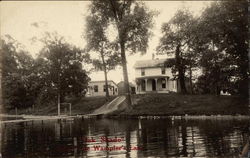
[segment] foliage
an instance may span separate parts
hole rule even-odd
[[[83,90],[87,88],[87,83],[89,80],[89,76],[88,78],[87,73],[82,66],[82,62],[88,62],[89,55],[82,50],[65,42],[64,38],[56,34],[51,34],[44,37],[42,41],[44,42],[45,46],[41,51],[38,58],[41,62],[45,64],[47,68],[41,72],[44,73],[46,85],[51,89],[61,96],[61,100],[63,100],[64,96],[68,94],[72,94],[73,95],[78,96],[82,95]]]
[[[20,49],[19,44],[13,39],[7,38],[9,39],[1,39],[2,65],[2,91],[3,103],[8,110],[8,108],[19,107],[24,107],[31,106],[34,102],[34,98],[33,93],[36,87],[32,85],[33,74],[31,73],[33,65],[33,59],[28,53],[28,52],[18,50]]]
[[[129,51],[130,53],[134,53],[138,52],[145,53],[148,46],[148,40],[151,34],[150,28],[152,27],[152,20],[155,13],[149,10],[143,3],[132,0],[127,1],[105,0],[94,0],[89,7],[92,15],[97,15],[102,17],[105,21],[104,25],[113,26],[116,28],[117,33],[116,42],[120,49],[120,53],[123,68],[123,72],[125,87],[125,91],[128,95],[127,96],[128,104],[131,105],[131,101],[129,91],[129,85],[127,69],[127,65],[125,50]]]
[[[248,10],[247,6],[248,2],[243,0],[244,1],[229,1],[215,2],[202,13],[199,26],[203,31],[200,37],[203,47],[206,47],[206,51],[202,52],[201,57],[201,65],[203,69],[203,77],[199,79],[205,78],[209,79],[215,86],[211,86],[218,89],[217,94],[218,94],[220,90],[226,90],[232,93],[232,94],[237,93],[248,97],[248,77],[249,75],[247,50],[248,48]],[[209,81],[208,85],[211,85]]]
[[[239,94],[244,96],[248,96],[248,77],[249,75],[247,50],[248,46],[248,40],[247,1],[241,0],[243,1],[226,1],[214,2],[204,10],[200,17],[195,18],[186,10],[179,10],[169,22],[163,24],[162,29],[163,36],[161,37],[159,46],[158,47],[159,54],[171,54],[175,53],[175,62],[172,67],[172,68],[178,72],[178,79],[187,74],[187,70],[189,70],[189,76],[192,77],[192,72],[194,68],[200,68],[202,71],[197,83],[195,85],[198,92],[205,93],[220,94],[221,90],[227,91],[233,94]]]
[[[86,71],[82,68],[82,63],[87,61],[89,58],[88,54],[82,50],[65,42],[62,37],[51,34],[47,35],[43,40],[45,44],[38,57],[34,59],[27,51],[24,51],[18,42],[9,37],[1,40],[2,64],[2,81],[3,103],[6,110],[14,108],[21,108],[30,107],[34,105],[43,105],[47,103],[55,102],[58,93],[62,94],[62,100],[65,95],[71,95],[80,96],[86,88],[89,78]]]
[[[104,59],[105,63],[105,64],[107,72],[108,74],[108,71],[115,69],[115,68],[117,65],[121,65],[121,61],[120,56],[117,55],[119,54],[107,54],[105,60]],[[98,59],[94,59],[93,58],[92,63],[95,68],[95,70],[99,70],[104,71],[103,64],[104,63],[100,60]]]
[[[87,15],[86,22],[87,24],[85,32],[85,36],[87,43],[87,51],[91,52],[97,52],[98,56],[98,60],[96,58],[92,60],[92,63],[95,68],[96,71],[101,70],[104,72],[105,82],[105,86],[107,90],[108,88],[108,79],[107,75],[108,71],[112,70],[113,69],[120,63],[120,59],[114,46],[108,39],[105,33],[105,31],[107,28],[107,22],[102,16],[93,14],[88,16]],[[110,91],[106,90],[106,98],[108,101],[109,97],[109,92]]]
[[[143,3],[134,1],[133,0],[129,1],[100,0],[92,1],[90,8],[92,14],[101,16],[103,20],[102,20],[105,30],[107,25],[115,25],[118,32],[117,42],[121,42],[121,41],[126,43],[126,49],[131,51],[131,53],[135,53],[139,51],[145,53],[148,46],[148,40],[151,34],[150,28],[152,28],[152,24],[153,17],[156,13],[149,10]]]
[[[177,77],[180,83],[180,87],[181,93],[185,93],[187,92],[185,84],[185,73],[189,65],[191,70],[193,66],[194,68],[196,55],[193,43],[194,37],[194,30],[196,22],[196,20],[188,10],[178,10],[174,17],[168,22],[163,24],[162,27],[162,34],[163,34],[160,40],[160,43],[157,49],[160,52],[157,54],[173,54],[175,55],[175,59],[173,64],[172,69],[173,72],[177,72],[178,77]]]

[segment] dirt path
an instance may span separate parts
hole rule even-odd
[[[95,110],[92,114],[93,115],[103,114],[107,114],[117,110],[119,109],[119,105],[125,101],[126,97],[124,96],[119,96],[115,98],[115,99],[108,103],[103,105],[103,106]]]

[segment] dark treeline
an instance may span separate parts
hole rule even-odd
[[[175,61],[166,64],[172,66],[172,69],[179,81],[182,94],[187,92],[185,79],[194,80],[193,75],[193,71],[200,70],[200,74],[196,80],[194,85],[190,81],[191,93],[208,94],[214,94],[219,95],[222,90],[230,93],[248,97],[248,78],[249,74],[248,63],[248,7],[248,2],[243,0],[244,1],[228,1],[212,2],[211,5],[206,8],[199,17],[195,17],[187,10],[179,10],[170,21],[162,25],[162,35],[159,46],[157,48],[159,54],[171,54],[175,56]]]
[[[1,39],[2,51],[2,89],[3,105],[6,110],[14,108],[24,108],[41,105],[45,106],[51,104],[56,104],[58,101],[63,102],[66,96],[74,96],[78,97],[83,96],[88,82],[90,79],[83,67],[83,63],[89,62],[89,55],[79,48],[71,45],[66,42],[63,37],[53,33],[49,33],[42,39],[43,47],[36,58],[32,57],[29,52],[23,51],[19,43],[9,36],[5,36],[6,38]]]

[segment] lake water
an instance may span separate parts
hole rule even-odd
[[[78,157],[183,157],[237,157],[244,144],[249,134],[248,127],[250,127],[250,120],[182,120],[160,119],[153,120],[143,119],[73,119],[75,120],[61,121],[57,120],[39,121],[1,124],[2,131],[1,136],[1,151],[3,158],[33,158],[44,157],[48,158],[53,157],[71,158]]]

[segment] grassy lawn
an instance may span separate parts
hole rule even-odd
[[[92,112],[96,109],[97,109],[106,103],[105,97],[91,97],[87,98],[83,98],[80,100],[75,100],[77,101],[73,102],[72,107],[72,113],[73,115],[78,114],[88,114]],[[114,99],[116,97],[112,96],[110,97],[110,101]]]
[[[171,94],[155,94],[133,95],[132,97],[136,104],[129,110],[119,112],[115,112],[110,115],[134,116],[141,115],[186,115],[184,114],[193,115],[219,115],[217,114],[226,115],[238,115],[236,114],[248,115],[250,114],[248,108],[248,99],[234,96],[223,96],[201,95],[182,95],[173,93]],[[90,97],[88,98],[74,99],[67,101],[72,103],[72,115],[83,114],[87,114],[92,112],[96,109],[100,107],[105,104],[105,97]],[[46,105],[48,106],[36,107],[35,106],[35,110],[28,109],[18,110],[18,114],[48,115],[57,115],[57,105]],[[14,110],[12,110],[9,114],[15,114]],[[64,112],[62,107],[61,112],[62,116]],[[111,100],[115,98],[116,97],[111,97]]]
[[[72,103],[72,115],[81,114],[88,114],[92,112],[96,109],[100,107],[105,104],[106,100],[105,101],[105,97],[84,97],[86,98],[76,99],[72,99],[68,101],[66,101]],[[37,107],[35,107],[34,112],[31,108],[29,109],[18,109],[18,114],[23,114],[42,115],[57,115],[57,105],[53,104],[54,105],[49,105]],[[10,114],[15,114],[15,111],[13,110],[8,113]],[[62,115],[66,113],[64,113],[64,109],[62,107],[61,112]],[[116,97],[110,97],[111,100],[115,98]],[[68,112],[67,114],[69,114]]]
[[[233,96],[223,96],[201,95],[191,95],[169,94],[146,94],[142,95],[134,95],[132,100],[135,100],[135,105],[130,110],[124,111],[118,114],[125,115],[183,115],[187,114],[192,115],[219,115],[217,114],[225,115],[229,115],[229,114],[233,115],[240,114],[247,115],[249,114],[248,105],[248,99],[244,99],[239,97]]]

